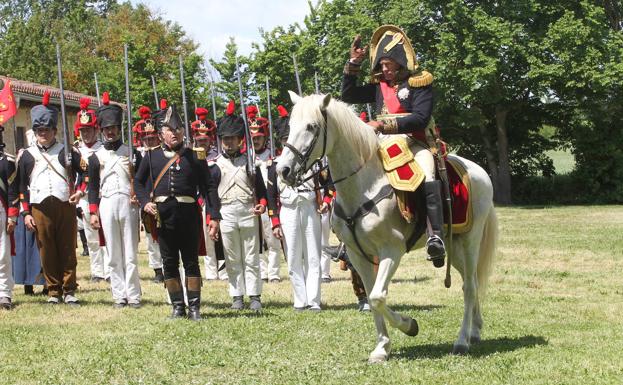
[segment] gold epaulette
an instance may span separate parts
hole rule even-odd
[[[423,87],[432,84],[433,80],[434,79],[432,74],[426,71],[422,71],[418,75],[414,75],[409,78],[408,82],[410,87]]]
[[[194,147],[193,150],[196,153],[198,161],[199,160],[205,160],[206,158],[206,152],[204,148],[202,147]]]

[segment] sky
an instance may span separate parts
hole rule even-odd
[[[220,59],[230,36],[234,36],[240,53],[246,55],[252,51],[251,42],[260,42],[259,28],[269,31],[278,26],[285,26],[298,22],[302,24],[305,16],[309,13],[308,0],[250,0],[246,1],[238,0],[178,0],[174,1],[156,0],[131,0],[132,4],[142,3],[147,5],[164,19],[174,21],[181,25],[188,35],[200,45],[199,51],[208,59]]]

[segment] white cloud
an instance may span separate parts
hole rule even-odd
[[[230,36],[234,37],[242,54],[248,54],[252,51],[251,42],[261,43],[259,28],[269,31],[278,26],[286,26],[297,22],[301,24],[309,11],[307,0],[253,0],[249,1],[237,0],[220,1],[216,0],[180,0],[176,1],[154,0],[131,0],[133,4],[142,3],[147,5],[151,9],[158,12],[164,19],[174,21],[181,25],[188,35],[200,45],[200,52],[207,58],[220,59]]]

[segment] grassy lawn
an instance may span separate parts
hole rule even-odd
[[[43,296],[25,297],[17,286],[16,307],[12,312],[0,311],[0,384],[90,384],[94,383],[197,384],[552,384],[620,384],[623,380],[623,236],[623,205],[555,208],[499,208],[501,232],[500,247],[483,312],[485,323],[482,343],[473,347],[469,356],[450,356],[462,316],[462,298],[458,274],[453,275],[453,288],[443,288],[443,269],[434,269],[420,250],[405,256],[390,290],[390,305],[418,319],[421,334],[410,338],[392,328],[393,354],[386,364],[370,366],[365,361],[376,340],[371,315],[357,313],[348,275],[333,267],[334,282],[322,285],[324,311],[318,314],[293,312],[289,281],[264,286],[265,311],[262,316],[230,312],[225,282],[211,282],[204,285],[203,310],[204,322],[166,321],[170,306],[164,304],[164,288],[150,282],[152,272],[147,267],[145,254],[141,254],[144,308],[113,310],[107,284],[89,284],[87,258],[79,258],[80,308],[45,306]]]

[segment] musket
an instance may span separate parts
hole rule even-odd
[[[216,126],[217,123],[217,115],[215,97],[214,88],[214,84],[215,83],[211,82],[211,98],[213,114],[214,122]],[[218,154],[221,154],[221,146],[220,139],[217,134],[216,137],[216,145]]]
[[[317,72],[315,72],[314,75],[315,88],[315,92],[316,94],[320,94],[319,82],[318,79]]]
[[[275,158],[273,130],[272,116],[271,112],[270,91],[270,86],[268,77],[266,77],[266,81],[267,103],[267,113],[269,124],[269,138],[270,154],[271,160]]]
[[[69,139],[68,128],[65,105],[65,101],[62,70],[62,63],[59,43],[57,41],[56,48],[57,65],[58,73],[58,78],[60,93],[61,114],[63,131],[64,145],[65,166],[67,174],[70,196],[74,194],[74,182],[71,158],[71,147],[69,143]]]
[[[244,101],[243,95],[242,84],[240,73],[240,69],[237,56],[236,57],[236,72],[239,89],[240,102],[242,111],[245,129],[245,135],[247,150],[247,171],[249,176],[253,179],[255,178],[255,157],[253,144],[251,136],[247,119],[246,108]]]
[[[134,149],[132,133],[132,111],[130,94],[129,81],[128,56],[128,48],[127,44],[124,44],[124,59],[125,79],[126,101],[127,120],[128,140],[129,151],[128,158],[129,162],[128,165],[128,169],[130,177],[130,197],[134,197],[134,186],[133,182],[134,178],[134,168],[133,164],[134,160]]]
[[[195,120],[198,120],[198,116],[196,112],[197,108],[197,104],[195,101],[194,105],[195,111]]]
[[[94,78],[96,90],[97,101],[98,107],[101,106],[100,94],[99,90],[99,86],[97,77],[97,73],[94,73]]]
[[[151,75],[152,86],[153,92],[155,99],[155,104],[157,110],[159,107],[159,101],[156,84],[155,79],[153,75]]]
[[[371,111],[371,107],[369,103],[366,103],[366,105],[368,116],[368,120],[373,120],[372,117]]]
[[[295,54],[292,54],[292,58],[294,66],[296,80],[299,94],[299,96],[303,96],[301,84],[299,74],[298,67]]]
[[[183,62],[182,56],[180,54],[179,58],[180,76],[182,92],[182,97],[184,117],[185,133],[185,144],[188,146],[190,142],[190,136],[188,120],[187,115],[187,108],[186,93],[184,77]]]

